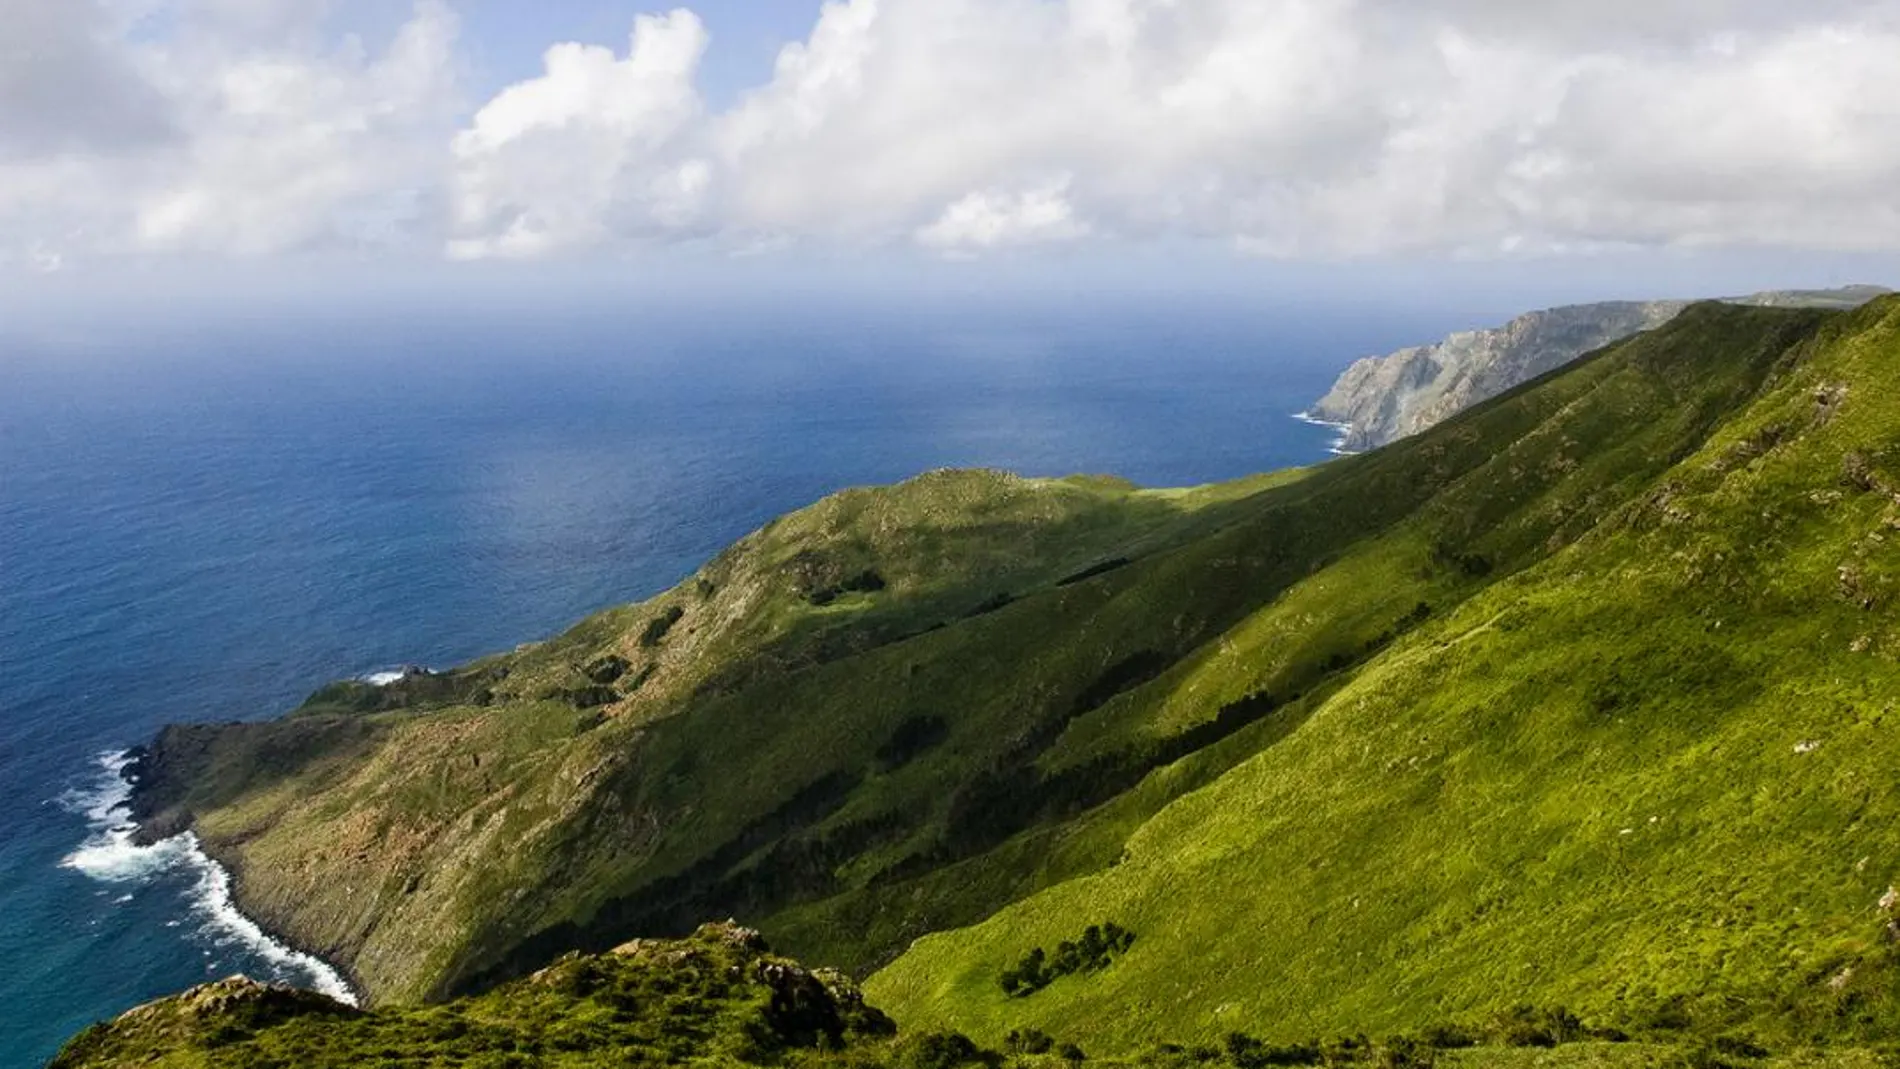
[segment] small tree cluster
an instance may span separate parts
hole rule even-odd
[[[1046,1033],[1036,1029],[1011,1030],[1005,1038],[1005,1049],[1008,1053],[1018,1055],[1037,1055],[1046,1054],[1054,1049],[1055,1040]]]
[[[1552,1047],[1586,1038],[1586,1031],[1579,1018],[1564,1007],[1542,1008],[1525,1005],[1519,1005],[1495,1016],[1491,1023],[1491,1030],[1496,1041],[1505,1046],[1524,1047]]]
[[[1317,1042],[1279,1046],[1270,1044],[1241,1032],[1229,1033],[1224,1043],[1224,1052],[1227,1062],[1237,1069],[1266,1069],[1271,1066],[1307,1066],[1319,1064],[1322,1060],[1320,1046]]]
[[[1132,945],[1135,934],[1112,922],[1089,926],[1079,940],[1060,943],[1054,956],[1049,956],[1042,947],[1034,948],[1012,968],[1005,970],[999,978],[999,983],[1005,993],[1012,997],[1027,997],[1065,975],[1094,972],[1107,967],[1115,956],[1125,953]]]
[[[952,1032],[935,1032],[917,1036],[900,1045],[897,1063],[902,1069],[954,1069],[967,1065],[990,1065],[999,1060],[993,1053],[984,1051],[963,1034]]]

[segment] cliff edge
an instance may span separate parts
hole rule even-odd
[[[1441,341],[1355,362],[1305,415],[1313,419],[1346,427],[1338,450],[1361,452],[1419,433],[1472,406],[1565,365],[1579,357],[1671,321],[1693,302],[1684,299],[1642,302],[1608,302],[1560,307],[1526,314],[1501,327],[1455,333]],[[1775,291],[1728,299],[1727,303],[1766,307],[1852,309],[1892,291],[1876,286],[1858,285],[1838,289]]]

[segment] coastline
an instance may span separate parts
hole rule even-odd
[[[87,819],[89,836],[60,863],[98,882],[118,886],[145,884],[167,874],[191,880],[189,913],[179,922],[195,921],[204,937],[217,946],[238,946],[243,952],[268,964],[273,975],[252,978],[270,982],[295,984],[351,1006],[362,1005],[361,990],[345,970],[304,949],[242,910],[238,902],[240,879],[230,866],[211,855],[194,831],[184,828],[157,838],[138,822],[136,800],[149,751],[141,747],[96,755],[102,779],[91,789],[71,792],[67,807]]]
[[[1302,411],[1293,414],[1293,418],[1306,424],[1328,428],[1336,433],[1337,437],[1328,445],[1328,452],[1335,456],[1347,456],[1356,455],[1361,451],[1345,448],[1354,427],[1350,422],[1331,421],[1315,416],[1309,411]]]

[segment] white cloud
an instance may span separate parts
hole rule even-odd
[[[586,42],[553,45],[542,73],[457,114],[454,18],[441,0],[424,0],[396,40],[371,51],[325,28],[329,5],[273,0],[0,0],[61,43],[29,64],[0,62],[0,249],[64,254],[164,250],[260,253],[315,247],[384,247],[465,258],[554,256],[592,249],[693,239],[731,250],[908,245],[957,256],[1056,242],[1201,239],[1269,256],[1504,255],[1527,251],[1709,245],[1900,251],[1900,0],[1550,0],[833,0],[805,39],[784,48],[770,77],[723,111],[709,110],[698,84],[708,31],[689,10],[639,17],[625,53]],[[159,11],[173,30],[152,40],[133,10]],[[84,106],[54,107],[63,87]]]
[[[454,257],[531,256],[646,233],[679,231],[693,226],[713,176],[708,163],[681,155],[677,143],[702,113],[694,78],[708,41],[704,26],[692,12],[680,8],[665,16],[637,18],[627,56],[623,60],[607,49],[570,43],[548,49],[543,76],[507,88],[483,107],[454,141],[454,237],[448,249]]]
[[[90,28],[98,66],[128,80],[122,94],[144,102],[164,136],[104,143],[97,137],[73,138],[0,162],[0,244],[61,256],[183,252],[250,256],[313,247],[411,246],[439,232],[420,207],[439,194],[441,147],[455,116],[455,16],[442,0],[418,0],[412,16],[377,55],[353,39],[329,41],[316,31],[322,5],[196,0],[147,6],[138,18],[121,18],[116,42],[96,35],[109,21],[95,8]],[[154,19],[167,27],[161,34],[144,29]],[[35,5],[43,0],[0,0]]]
[[[156,79],[174,102],[191,139],[176,156],[156,166],[149,190],[135,200],[134,235],[140,247],[251,254],[311,246],[369,244],[403,240],[405,229],[431,224],[415,216],[438,179],[439,143],[454,115],[453,52],[458,20],[440,0],[423,0],[381,55],[369,56],[351,42],[328,52],[228,48],[226,38],[189,38],[174,43],[150,63]]]
[[[916,232],[919,243],[954,254],[1014,245],[1073,240],[1088,234],[1088,226],[1077,219],[1065,193],[1070,180],[1066,177],[1052,183],[1013,194],[986,192],[973,193],[951,204],[936,221]]]

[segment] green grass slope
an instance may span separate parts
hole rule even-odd
[[[1152,493],[1102,479],[1027,480],[985,472],[940,472],[885,491],[851,491],[770,524],[661,597],[591,618],[561,637],[441,675],[411,677],[384,689],[350,682],[323,688],[297,713],[275,722],[167,728],[138,763],[136,807],[150,838],[190,829],[236,873],[242,904],[273,927],[339,961],[375,999],[414,999],[446,986],[466,968],[475,942],[507,948],[518,933],[568,917],[626,873],[666,864],[708,824],[765,841],[831,801],[832,755],[815,751],[816,772],[754,764],[700,765],[702,734],[757,733],[773,712],[740,696],[770,694],[781,682],[968,617],[1011,588],[1048,584],[1120,554],[1137,554],[1233,492]],[[634,782],[657,798],[627,797]]]
[[[1900,300],[1884,299],[1855,314],[1800,321],[1775,313],[1697,309],[1677,323],[1450,423],[1420,443],[1453,440],[1556,388],[1571,394],[1561,411],[1421,509],[1419,524],[1456,523],[1481,555],[1540,557],[1409,629],[1301,711],[1298,723],[1216,780],[1138,823],[1116,865],[1034,894],[975,927],[929,936],[869,982],[868,991],[909,1027],[958,1027],[984,1038],[1012,1028],[1087,1029],[1105,1046],[1131,1048],[1162,1038],[1209,1039],[1236,1029],[1284,1039],[1343,1030],[1396,1031],[1490,1016],[1517,1004],[1566,1005],[1601,1027],[1743,1029],[1783,1042],[1892,1036],[1900,1019],[1894,996],[1900,797],[1890,786],[1900,759],[1900,605]],[[1110,919],[1139,936],[1105,968],[1061,977],[1027,997],[1007,997],[997,979],[1028,952]],[[1422,541],[1401,527],[1308,580],[1363,559],[1361,582],[1390,582],[1431,567]],[[1292,634],[1274,623],[1297,588],[1224,636],[1221,655],[1239,666],[1268,664]],[[1524,481],[1549,480],[1552,468],[1568,471],[1528,509],[1501,510]],[[1192,702],[1201,677],[1183,675],[1163,703]],[[1349,463],[1392,463],[1393,449]]]
[[[812,970],[768,952],[755,932],[732,925],[707,925],[685,941],[638,941],[597,957],[569,956],[530,977],[482,996],[426,1009],[363,1012],[310,993],[233,978],[134,1009],[71,1039],[49,1069],[82,1069],[140,1065],[160,1069],[406,1066],[602,1066],[838,1063],[842,1051],[888,1047],[896,1028],[840,974]]]
[[[188,828],[237,872],[240,902],[272,927],[343,965],[383,1007],[488,990],[572,950],[603,951],[635,936],[683,935],[708,917],[740,916],[795,956],[865,974],[905,1023],[959,1028],[992,1045],[1019,1025],[1092,1037],[1090,1048],[1134,1050],[1147,1041],[1415,1026],[1530,999],[1567,998],[1595,1013],[1730,1005],[1703,987],[1734,969],[1741,999],[1765,998],[1759,939],[1728,914],[1701,958],[1663,952],[1661,912],[1630,852],[1686,830],[1619,810],[1641,789],[1762,791],[1764,770],[1716,762],[1705,777],[1661,739],[1698,740],[1777,694],[1765,651],[1814,639],[1820,624],[1758,608],[1695,633],[1695,592],[1729,605],[1734,591],[1664,585],[1676,556],[1727,538],[1725,555],[1698,558],[1702,584],[1764,554],[1806,514],[1822,539],[1885,507],[1882,489],[1853,490],[1816,436],[1878,427],[1889,300],[1856,314],[1708,306],[1385,450],[1314,469],[1189,491],[1146,491],[1107,479],[1036,480],[954,471],[831,498],[752,534],[669,593],[592,619],[550,642],[383,689],[340,683],[273,724],[168,729],[140,767],[139,809],[152,835]],[[1868,867],[1802,907],[1839,909],[1841,991],[1882,972],[1873,903],[1886,879],[1870,849]],[[1138,935],[1106,968],[1069,970],[1026,997],[1005,998],[997,979],[1027,953],[1112,920]],[[1815,596],[1843,619],[1878,621],[1886,573],[1872,547]],[[1812,453],[1819,483],[1764,483],[1762,499],[1717,516],[1702,496]],[[1872,672],[1886,635],[1869,623],[1828,654]],[[1860,484],[1884,486],[1880,440],[1851,445]],[[1759,815],[1736,830],[1791,835],[1782,864],[1816,843]],[[1714,865],[1670,856],[1689,887],[1709,889]],[[1617,868],[1581,847],[1583,827],[1609,842]],[[1805,876],[1773,890],[1775,909],[1813,888]],[[1835,747],[1792,753],[1774,755],[1796,771]]]
[[[840,972],[809,969],[770,952],[757,932],[729,923],[703,926],[685,940],[639,940],[598,956],[568,955],[518,982],[437,1005],[360,1010],[312,993],[233,977],[144,1005],[80,1032],[55,1056],[48,1069],[372,1069],[376,1067],[502,1069],[663,1066],[750,1066],[812,1069],[1077,1069],[1084,1064],[1131,1069],[1263,1069],[1266,1065],[1362,1069],[1616,1069],[1871,1069],[1892,1062],[1890,1049],[1842,1047],[1771,1051],[1744,1039],[1639,1041],[1586,1035],[1564,1020],[1561,1035],[1527,1033],[1523,1023],[1482,1033],[1439,1033],[1435,1038],[1346,1036],[1277,1047],[1237,1034],[1214,1046],[1164,1045],[1127,1056],[1093,1056],[1077,1042],[1032,1030],[1014,1032],[987,1048],[956,1032],[903,1033]]]

